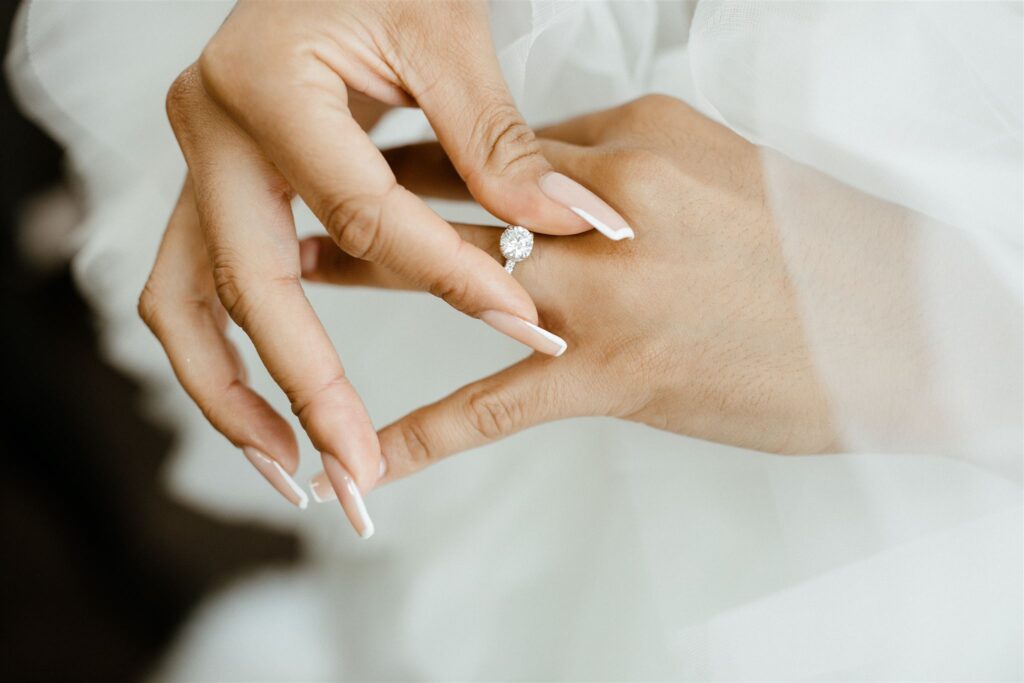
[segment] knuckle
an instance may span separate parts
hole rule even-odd
[[[213,277],[216,294],[230,318],[243,328],[248,328],[253,318],[254,312],[258,310],[265,287],[233,254],[222,249],[213,253]],[[276,279],[280,281],[290,281],[295,279],[287,276]]]
[[[155,333],[158,326],[158,319],[160,307],[156,287],[151,278],[146,283],[139,297],[137,305],[137,312],[139,316],[149,329]]]
[[[235,445],[240,445],[225,426],[228,424],[230,407],[236,405],[239,400],[244,400],[244,397],[249,391],[242,380],[236,377],[225,386],[208,394],[196,395],[194,399],[203,416],[213,427],[219,431]]]
[[[631,196],[643,196],[643,193],[653,189],[659,192],[661,188],[676,186],[682,179],[683,171],[670,159],[654,149],[635,147],[613,151],[612,157],[607,165],[611,183],[625,194]]]
[[[385,252],[385,233],[383,229],[386,207],[394,188],[380,195],[364,195],[348,196],[332,201],[325,212],[325,224],[328,231],[338,246],[347,253],[356,258],[372,261],[379,261]]]
[[[417,469],[428,464],[436,459],[434,449],[430,447],[431,442],[421,422],[414,419],[404,421],[399,430],[399,436],[409,459]]]
[[[458,265],[453,270],[429,284],[428,290],[431,294],[441,299],[457,310],[467,310],[471,297],[471,286],[468,278],[462,269]],[[454,262],[460,263],[457,257]]]
[[[333,392],[339,391],[346,393],[352,390],[351,384],[342,370],[322,382],[310,388],[282,386],[290,403],[292,411],[304,426],[311,424],[316,417],[313,413],[318,403],[317,399],[324,397]],[[329,405],[336,407],[336,403],[329,401]]]
[[[479,141],[480,148],[486,150],[484,168],[495,175],[505,175],[515,170],[518,166],[541,158],[540,146],[533,131],[522,119],[517,109],[512,104],[502,104],[492,107],[486,107],[476,120],[470,139]]]
[[[172,83],[168,90],[165,100],[165,107],[168,119],[173,129],[178,131],[186,127],[197,109],[197,103],[202,93],[202,89],[195,64],[193,64],[184,70]]]
[[[640,117],[649,117],[653,113],[661,113],[669,116],[690,110],[689,106],[677,98],[661,93],[651,93],[642,96],[626,104],[625,107],[630,114]]]
[[[468,396],[466,402],[467,417],[469,426],[481,436],[487,440],[495,440],[511,434],[518,430],[522,422],[523,410],[518,401],[500,392],[489,390],[476,390]]]
[[[238,321],[236,315],[246,299],[243,293],[245,289],[237,265],[232,258],[221,255],[214,258],[213,275],[215,290],[224,308],[234,320]]]

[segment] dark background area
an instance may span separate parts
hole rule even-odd
[[[193,606],[207,593],[239,573],[262,564],[292,562],[298,554],[297,539],[254,526],[228,525],[180,506],[161,489],[159,471],[169,453],[173,436],[147,421],[139,411],[141,388],[104,363],[100,356],[89,310],[77,293],[67,267],[35,268],[17,251],[17,224],[26,200],[62,181],[62,150],[19,113],[4,80],[0,82],[0,174],[0,285],[3,328],[0,344],[0,376],[3,380],[0,444],[3,468],[0,482],[0,542],[4,548],[3,605],[0,626],[0,677],[8,681],[124,681],[141,679],[156,662]],[[0,2],[0,54],[6,54],[10,28],[18,3]]]

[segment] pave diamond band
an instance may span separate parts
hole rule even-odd
[[[500,239],[500,252],[506,260],[505,265],[506,272],[512,273],[517,263],[522,261],[529,257],[533,249],[534,237],[530,231],[520,226],[509,225],[503,232]]]

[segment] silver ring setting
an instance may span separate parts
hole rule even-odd
[[[511,275],[516,264],[527,259],[532,252],[534,241],[534,234],[522,226],[510,225],[503,232],[500,239],[500,252],[506,260],[504,268]]]

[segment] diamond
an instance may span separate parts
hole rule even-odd
[[[531,254],[534,241],[534,235],[528,230],[519,226],[510,226],[503,231],[500,240],[500,249],[503,256],[508,260],[514,262],[519,262],[524,260]]]

